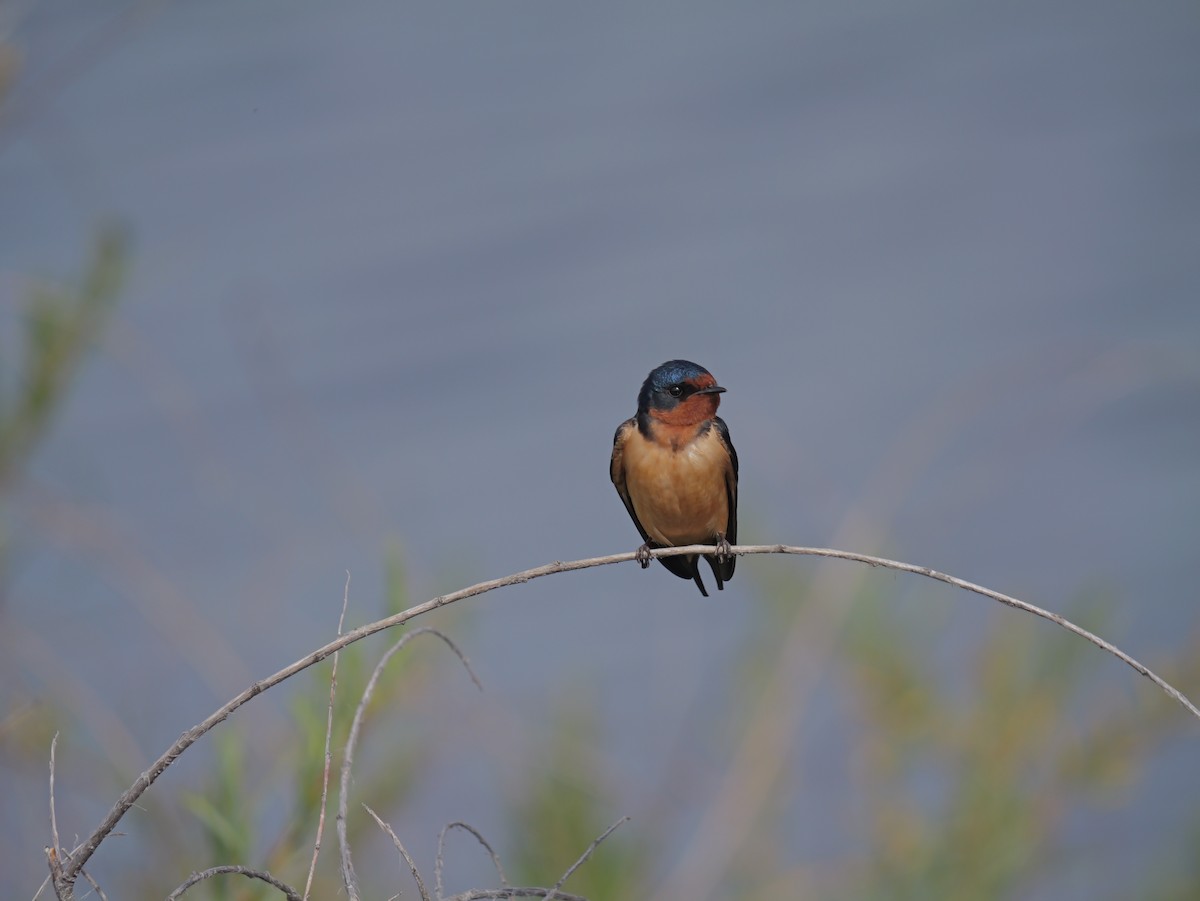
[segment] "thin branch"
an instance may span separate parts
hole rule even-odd
[[[482,691],[482,684],[473,670],[467,658],[454,642],[439,630],[428,627],[422,627],[407,633],[382,656],[369,678],[353,717],[343,757],[340,784],[340,793],[337,818],[337,831],[341,856],[341,865],[343,880],[350,901],[357,901],[359,894],[347,834],[347,813],[350,778],[357,741],[366,710],[376,685],[387,663],[399,651],[412,639],[423,634],[431,634],[441,639],[459,658],[475,685]]]
[[[224,865],[215,867],[199,873],[194,873],[183,883],[168,895],[166,901],[176,901],[189,889],[200,882],[219,875],[230,874],[244,875],[248,878],[263,881],[285,894],[287,901],[303,901],[297,890],[273,876],[269,872],[254,870],[240,865]]]
[[[57,855],[62,853],[56,818],[55,789],[56,747],[60,732],[56,731],[52,739],[49,757],[49,809],[52,843],[52,847]]]
[[[464,822],[457,821],[448,824],[442,828],[438,838],[435,868],[435,893],[438,899],[443,898],[443,882],[444,846],[447,833],[451,828],[459,828],[473,835],[479,843],[489,854],[504,888],[508,888],[509,884],[498,855],[478,830]]]
[[[407,863],[418,888],[422,901],[431,901],[426,888],[415,863],[391,827],[380,818],[371,807],[364,803],[363,806],[380,827],[389,835],[399,852]]]
[[[107,896],[96,881],[87,870],[81,870],[80,875],[90,884],[100,900],[101,901],[108,901]]]
[[[56,758],[56,747],[59,734],[57,730],[51,742],[49,761],[49,809],[52,845],[44,849],[50,874],[47,880],[42,883],[34,897],[35,901],[48,882],[52,884],[57,895],[62,898],[64,894],[71,896],[76,875],[68,874],[73,852],[66,852],[61,848],[56,817],[55,788]],[[64,856],[68,866],[62,865]]]
[[[335,653],[333,657],[324,751],[324,760],[320,809],[313,853],[303,895],[304,901],[308,901],[315,873],[315,869],[322,842],[332,758],[331,751],[331,738],[333,727],[334,706],[336,691],[339,654]],[[344,588],[343,603],[336,633],[341,636],[348,604],[348,595],[351,577],[347,570]]]
[[[442,595],[398,613],[348,632],[263,680],[256,682],[226,703],[204,720],[186,731],[117,799],[112,808],[63,869],[63,877],[72,881],[104,839],[144,792],[188,747],[239,708],[261,693],[357,641],[453,603],[498,589],[525,583],[541,577],[606,565],[629,562],[636,558],[636,551],[566,562],[558,561]],[[779,545],[751,546],[733,546],[733,555],[786,554],[842,559],[919,575],[949,584],[1049,620],[1087,640],[1116,657],[1150,680],[1200,721],[1200,710],[1178,690],[1137,661],[1114,646],[1060,616],[1017,599],[931,569],[878,557],[833,549]],[[715,553],[717,549],[709,544],[651,550],[652,557]]]
[[[557,895],[559,890],[576,870],[586,861],[600,844],[615,830],[631,818],[628,816],[624,816],[607,828],[601,835],[596,838],[576,861],[562,876],[545,897],[546,901],[550,901]]]

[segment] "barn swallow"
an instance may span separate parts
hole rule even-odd
[[[714,544],[719,552],[704,555],[715,575],[718,591],[733,576],[736,559],[728,553],[731,544],[736,543],[738,460],[725,422],[716,415],[722,393],[726,391],[706,369],[686,360],[671,360],[652,370],[640,389],[636,416],[622,423],[615,432],[610,468],[610,476],[644,542],[637,557],[643,568],[649,566],[649,549],[694,544]],[[669,571],[683,579],[693,579],[704,597],[709,596],[700,575],[698,554],[658,558]]]

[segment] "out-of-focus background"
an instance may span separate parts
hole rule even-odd
[[[830,545],[926,564],[1068,614],[1200,696],[1200,301],[1200,17],[1191,1],[714,5],[93,2],[27,1],[0,6],[0,505],[0,895],[31,898],[45,872],[48,743],[58,731],[57,797],[63,844],[90,832],[123,788],[181,733],[241,689],[331,639],[349,570],[349,626],[456,587],[552,561],[634,549],[639,540],[606,476],[611,437],[650,368],[674,356],[699,361],[728,388],[721,407],[741,457],[741,541]],[[427,618],[461,645],[486,687],[480,695],[437,641],[412,643],[385,675],[359,758],[351,814],[357,864],[378,897],[413,889],[359,801],[387,818],[429,877],[441,824],[466,819],[489,837],[517,882],[552,884],[608,822],[632,816],[565,887],[593,898],[1197,898],[1200,725],[1118,661],[1044,623],[923,579],[802,558],[753,558],[708,600],[661,568],[607,567],[510,588]],[[242,862],[302,885],[315,829],[329,666],[257,698],[171,768],[89,866],[110,897],[162,897],[194,869]],[[334,759],[366,674],[396,635],[382,635],[342,658]],[[447,890],[497,884],[485,854],[459,834],[447,849]],[[330,829],[319,869],[319,897],[337,897]],[[251,885],[228,883],[199,897],[261,897]]]

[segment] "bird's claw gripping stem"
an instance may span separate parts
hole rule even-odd
[[[715,543],[717,561],[722,564],[732,557],[732,546],[722,533]]]

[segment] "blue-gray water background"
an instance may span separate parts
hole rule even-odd
[[[1108,597],[1107,637],[1149,662],[1195,628],[1200,547],[1200,15],[1192,2],[630,4],[158,3],[52,2],[2,9],[25,67],[0,125],[0,297],[5,355],[17,347],[16,311],[31,276],[77,272],[96,221],[118,215],[135,236],[131,276],[113,321],[36,460],[14,511],[0,644],[5,696],[50,698],[76,726],[60,742],[60,830],[88,833],[124,784],[71,775],[84,745],[139,752],[132,774],[226,698],[331,637],[350,570],[352,624],[377,615],[386,551],[401,549],[415,599],[538,564],[633,549],[637,537],[606,477],[609,442],[649,368],[674,356],[701,362],[729,389],[721,406],[741,456],[743,540],[822,545],[843,534],[876,537],[860,550],[911,559],[1056,609],[1093,589]],[[423,718],[455,751],[396,828],[426,861],[439,823],[458,818],[497,828],[496,800],[566,685],[585,686],[605,725],[596,752],[612,773],[611,820],[652,797],[684,708],[724,679],[756,595],[752,571],[814,567],[813,562],[744,560],[727,591],[706,601],[666,572],[623,565],[543,581],[480,600],[464,643],[489,689],[481,702],[448,661],[439,670],[455,719]],[[1131,878],[1198,803],[1195,729],[1127,799],[1074,829],[1087,870],[1041,889],[1049,897],[1087,897]],[[855,818],[840,805],[853,731],[818,699],[797,758],[808,793],[787,842],[800,862],[834,857],[854,840]],[[43,874],[43,774],[5,772],[0,809],[3,896],[28,897]],[[980,599],[878,573],[872,589],[917,617],[959,618],[964,635],[997,614]],[[242,722],[260,763],[286,729],[286,705],[265,696]],[[1114,660],[1103,661],[1100,694],[1152,691]],[[113,840],[96,860],[98,875],[137,859],[133,839]],[[721,777],[722,760],[702,757],[700,784]],[[865,507],[871,529],[847,527],[846,516]]]

